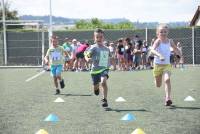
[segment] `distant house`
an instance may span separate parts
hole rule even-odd
[[[200,20],[199,22],[200,18],[200,6],[198,6],[198,8],[195,13],[190,23],[190,26],[200,26]]]
[[[33,29],[31,30],[35,29],[39,29],[40,27],[41,26],[37,23],[32,23],[28,22],[30,23],[23,23],[20,25],[24,25],[24,29],[30,29],[28,30]]]

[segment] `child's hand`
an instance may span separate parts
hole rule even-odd
[[[46,66],[49,62],[45,57],[44,62],[46,64]]]
[[[164,61],[165,59],[161,54],[160,57],[159,57],[161,61]]]
[[[87,58],[91,58],[91,53],[85,51],[84,54]]]

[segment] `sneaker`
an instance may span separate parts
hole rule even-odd
[[[99,94],[99,88],[96,90],[94,90],[94,93],[97,97]]]
[[[165,106],[169,106],[173,103],[172,102],[171,100],[168,100],[165,102]]]
[[[63,78],[60,82],[60,87],[63,89],[65,86]]]
[[[60,94],[60,90],[58,89],[56,89],[56,91],[55,95],[56,95]]]
[[[108,107],[107,98],[106,100],[105,98],[101,100],[102,102],[102,107]]]
[[[71,69],[72,72],[76,71],[76,69],[72,68],[74,69]]]

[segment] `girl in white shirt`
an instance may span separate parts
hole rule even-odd
[[[157,38],[153,45],[151,49],[151,52],[155,55],[154,58],[154,67],[153,74],[155,79],[155,83],[156,87],[161,87],[162,83],[162,79],[163,77],[165,88],[165,104],[166,106],[170,106],[172,104],[171,95],[171,86],[170,77],[171,73],[170,54],[170,47],[172,47],[175,53],[181,57],[182,57],[180,52],[177,48],[172,39],[169,39],[168,36],[169,30],[167,25],[163,24],[162,24],[158,26],[157,31]]]

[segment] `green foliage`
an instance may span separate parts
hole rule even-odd
[[[97,18],[92,18],[91,21],[92,28],[98,28],[96,27],[101,28],[102,28],[102,27],[104,23],[100,20]]]
[[[97,18],[93,18],[90,20],[83,20],[83,19],[76,22],[75,24],[75,28],[78,29],[93,29],[97,28],[110,29],[134,29],[134,27],[132,23],[127,21],[128,22],[123,22],[116,24],[109,23],[105,23]]]
[[[8,1],[7,0],[4,4],[5,10],[5,19],[8,20],[19,20],[19,17],[17,17],[18,13],[16,10],[12,10],[11,12],[10,7],[11,3]],[[20,28],[23,26],[7,26],[8,30],[10,27],[10,29],[15,28]],[[0,20],[2,20],[3,13],[2,12],[2,8],[0,10]],[[0,7],[2,7],[2,3],[1,1],[0,3]],[[0,28],[2,28],[2,24],[1,23]]]
[[[11,3],[8,1],[6,1],[4,5],[5,7],[5,12],[6,16],[5,14],[6,20],[19,20],[18,16],[17,18],[18,12],[15,10],[11,11],[10,8]],[[0,18],[2,21],[2,8],[0,10]],[[2,7],[2,3],[1,1],[0,4],[1,8]]]
[[[134,28],[132,23],[130,22],[122,22],[118,24],[117,23],[117,28],[120,29],[133,29]]]

